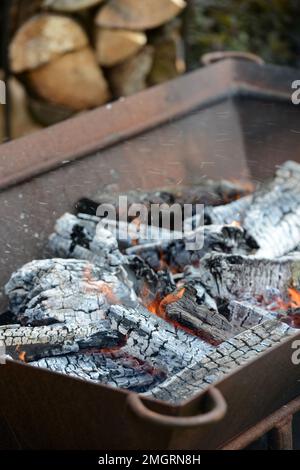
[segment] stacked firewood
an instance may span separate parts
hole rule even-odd
[[[151,85],[157,84],[175,77],[185,70],[183,43],[181,34],[182,24],[180,16],[186,5],[184,0],[40,0],[30,7],[27,15],[23,10],[20,26],[16,18],[16,5],[12,12],[12,37],[9,50],[11,71],[25,86],[30,110],[40,124],[48,125],[63,119],[75,113],[102,105],[113,99],[127,96],[142,90]]]

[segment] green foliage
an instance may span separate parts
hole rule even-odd
[[[188,21],[188,39],[190,55],[189,60],[191,68],[198,66],[201,55],[207,52],[224,50],[247,51],[258,54],[267,62],[287,65],[300,66],[300,0],[193,0],[194,8],[191,12]]]

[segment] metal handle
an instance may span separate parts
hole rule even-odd
[[[257,63],[257,64],[262,65],[265,63],[263,59],[259,56],[255,54],[249,52],[227,51],[216,51],[218,52],[213,52],[204,54],[200,59],[202,64],[206,66],[218,61],[220,61],[226,59],[231,59],[229,58],[236,59],[245,60]]]
[[[135,394],[130,394],[127,399],[127,403],[132,412],[141,419],[160,426],[178,428],[188,428],[201,426],[215,422],[216,422],[222,419],[226,413],[227,409],[227,405],[225,400],[220,391],[212,387],[207,392],[213,404],[212,409],[207,413],[189,417],[179,417],[164,415],[153,411],[147,408],[142,401],[139,395]]]

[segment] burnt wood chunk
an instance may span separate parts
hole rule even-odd
[[[199,339],[198,337],[191,335],[181,329],[151,313],[142,306],[138,306],[134,308],[127,308],[120,305],[116,305],[111,307],[108,313],[108,317],[111,322],[113,328],[118,331],[123,335],[127,337],[127,342],[122,350],[140,359],[144,360],[168,373],[174,373],[192,363],[195,359],[200,357],[208,351],[212,349],[212,346]]]
[[[197,291],[191,285],[185,288],[184,295],[175,302],[170,303],[166,307],[166,312],[168,317],[194,330],[199,334],[201,334],[209,339],[212,343],[217,344],[222,342],[229,338],[234,336],[241,331],[238,326],[234,327],[224,316],[202,304],[197,302]]]
[[[281,256],[295,249],[300,244],[300,164],[292,161],[286,161],[277,171],[275,177],[270,183],[263,185],[261,189],[254,193],[252,203],[245,216],[243,226],[247,232],[255,241],[259,247],[258,256],[269,257],[276,257]]]
[[[164,374],[160,371],[154,369],[148,364],[124,353],[117,352],[115,353],[86,353],[70,354],[65,356],[57,357],[45,358],[38,361],[31,362],[30,365],[47,369],[52,371],[69,375],[81,379],[96,382],[115,387],[127,389],[138,392],[142,392],[150,388],[155,385],[164,378]]]
[[[211,254],[203,258],[198,274],[201,281],[213,298],[230,299],[245,299],[261,295],[265,295],[268,288],[273,288],[278,289],[279,293],[284,297],[287,292],[289,287],[294,287],[299,290],[300,284],[300,255],[287,256],[275,259],[263,258],[259,258],[252,256],[239,256],[216,254]]]
[[[57,220],[55,227],[55,232],[50,238],[50,247],[56,255],[63,257],[69,257],[88,260],[108,269],[110,266],[114,271],[114,267],[124,263],[125,259],[119,250],[117,241],[111,232],[99,225],[100,218],[85,214],[74,215],[67,213]]]
[[[117,332],[112,330],[109,321],[104,320],[96,323],[90,323],[81,325],[77,323],[59,324],[47,326],[33,327],[24,327],[17,324],[13,325],[7,325],[0,327],[0,345],[6,346],[6,351],[8,355],[15,359],[20,359],[27,362],[41,358],[46,357],[76,352],[80,349],[93,348],[97,347],[98,349],[118,347],[123,344],[124,338]]]
[[[257,358],[268,349],[274,347],[284,341],[289,337],[297,334],[299,330],[295,330],[280,322],[275,320],[266,320],[265,322],[250,329],[246,330],[235,337],[224,342],[214,350],[193,363],[194,364],[175,375],[145,394],[147,396],[172,403],[178,404],[192,397],[201,390],[205,390],[214,383],[222,379],[224,375],[232,372],[238,368]]]
[[[250,302],[233,300],[228,303],[229,320],[233,327],[240,328],[244,330],[255,326],[264,322],[269,319],[276,319],[276,313],[267,310],[259,306],[251,304]]]
[[[231,224],[235,222],[241,224],[243,221],[246,213],[252,205],[253,195],[247,195],[230,203],[213,207],[207,206],[205,209],[205,215],[207,223],[216,225],[221,224]]]
[[[135,294],[122,270],[113,273],[105,270],[86,261],[76,260],[51,259],[47,260],[35,261],[27,264],[13,274],[5,289],[8,296],[11,310],[23,324],[30,324],[34,325],[57,322],[76,322],[80,324],[98,321],[105,318],[105,314],[110,304],[119,303],[131,303],[136,300]]]
[[[233,226],[219,226],[211,225],[209,226],[199,227],[183,235],[182,239],[173,240],[171,236],[169,241],[156,241],[158,242],[142,245],[138,245],[131,247],[126,250],[126,254],[136,254],[143,258],[153,269],[160,269],[164,264],[176,271],[181,271],[188,265],[199,266],[201,260],[207,253],[215,251],[223,253],[242,254],[248,253],[250,249],[244,236],[244,232],[241,228]]]

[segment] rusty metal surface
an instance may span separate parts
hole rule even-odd
[[[244,95],[259,99],[284,101],[290,104],[291,84],[297,77],[297,70],[274,66],[262,66],[237,60],[228,59],[162,85],[150,89],[131,97],[84,114],[57,125],[7,144],[0,146],[0,189],[15,183],[23,181],[41,173],[60,166],[67,160],[72,161],[119,143],[157,127],[223,101],[237,95]]]
[[[285,405],[281,408],[242,434],[235,439],[224,446],[223,450],[236,450],[243,449],[270,431],[272,432],[271,441],[271,448],[282,449],[288,449],[292,448],[292,419],[293,415],[300,411],[300,396]]]

